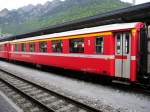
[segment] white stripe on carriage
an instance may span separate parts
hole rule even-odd
[[[57,56],[70,57],[74,57],[87,58],[93,58],[106,59],[106,60],[109,59],[115,59],[115,56],[113,55],[98,55],[94,54],[96,55],[86,54],[71,54],[57,53],[45,53],[33,52],[35,53],[31,52],[9,52],[12,53],[18,54],[29,55],[39,55],[52,56]]]

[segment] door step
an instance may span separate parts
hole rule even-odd
[[[116,80],[112,80],[113,83],[123,84],[126,85],[130,85],[132,83],[122,81]]]

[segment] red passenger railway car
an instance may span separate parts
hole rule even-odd
[[[143,81],[143,79],[149,80],[150,66],[149,58],[148,53],[148,47],[146,31],[146,27],[144,23],[138,22],[133,23],[126,23],[107,25],[81,29],[77,30],[62,32],[39,36],[22,38],[4,42],[0,42],[0,57],[12,60],[22,61],[36,64],[53,66],[68,69],[93,73],[99,75],[103,75],[109,77],[113,79],[125,79],[131,82]]]
[[[10,59],[9,58],[9,56],[8,56],[10,49],[9,51],[10,45],[10,43],[6,41],[7,42],[0,42],[0,58]]]

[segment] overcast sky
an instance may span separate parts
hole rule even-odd
[[[0,0],[0,10],[1,10],[5,8],[9,9],[9,10],[13,9],[17,9],[18,8],[26,5],[31,4],[35,5],[39,3],[43,4],[47,1],[53,1],[51,0]],[[146,2],[150,2],[150,0],[136,0],[136,4],[145,3]],[[132,0],[121,0],[127,2],[132,2]]]

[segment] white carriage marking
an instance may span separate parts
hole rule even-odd
[[[1,52],[9,52],[7,51],[0,51]]]
[[[131,56],[131,60],[134,60],[132,61],[136,60],[136,56]]]
[[[111,59],[115,59],[115,56],[113,55],[93,55],[89,54],[91,55],[87,54],[71,54],[57,53],[44,53],[34,52],[36,53],[28,52],[11,52],[9,53],[21,54],[28,55],[26,54],[31,55],[39,55],[52,56],[59,56],[70,57],[74,57],[87,58],[93,58],[106,59],[106,60]]]

